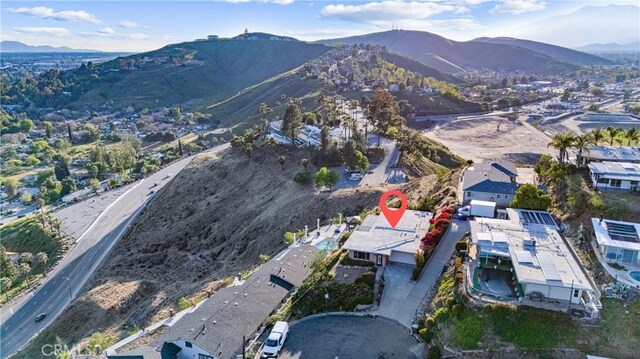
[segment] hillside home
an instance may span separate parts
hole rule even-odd
[[[497,277],[502,273],[508,277],[507,285],[514,286],[515,296],[534,297],[544,300],[558,301],[582,305],[587,312],[597,313],[601,306],[595,286],[558,232],[558,227],[549,212],[514,209],[507,209],[508,219],[478,218],[470,223],[472,244],[477,248],[476,260],[490,278],[483,277],[482,283]],[[489,285],[486,290],[492,290]],[[495,283],[493,288],[499,287]]]
[[[395,228],[391,227],[384,215],[368,215],[358,227],[352,233],[341,249],[348,250],[350,259],[374,262],[378,266],[385,266],[390,262],[394,262],[415,265],[415,254],[421,246],[421,239],[427,232],[430,225],[429,221],[432,217],[431,213],[419,211],[407,210]]]
[[[583,152],[583,164],[594,162],[617,162],[640,163],[640,147],[612,146],[593,146],[591,147],[587,147]]]
[[[594,234],[599,251],[607,261],[640,266],[640,224],[636,223],[618,221],[603,219],[592,218],[591,220]]]
[[[597,189],[603,191],[626,190],[636,190],[640,181],[640,164],[625,162],[593,162],[588,164],[588,166],[592,183]]]
[[[517,181],[517,170],[514,164],[508,161],[501,160],[499,161],[487,161],[475,164],[465,169],[461,177],[458,193],[458,198],[459,202],[466,205],[472,200],[479,200],[493,202],[500,207],[508,207],[512,201],[516,191],[520,185]]]

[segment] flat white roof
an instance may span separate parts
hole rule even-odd
[[[472,240],[479,248],[479,257],[504,254],[503,257],[510,258],[518,281],[525,284],[535,284],[594,291],[581,266],[575,259],[564,241],[558,232],[556,224],[527,223],[523,215],[515,218],[503,219],[478,218],[470,223]],[[486,251],[483,247],[487,243],[483,241],[490,235],[494,240]],[[509,209],[508,214],[522,213],[518,210]],[[506,238],[506,242],[498,242],[495,238]]]
[[[590,147],[587,147],[583,154],[587,158],[593,159],[615,161],[640,161],[640,147],[614,146],[594,146]]]
[[[640,164],[625,162],[593,162],[588,164],[589,169],[593,173],[602,175],[599,177],[629,180],[640,180]]]
[[[495,202],[479,200],[471,200],[470,203],[471,205],[475,204],[481,206],[491,207],[495,207],[496,205],[496,203]]]
[[[377,254],[391,255],[391,251],[410,253],[414,254],[420,247],[422,237],[426,234],[430,225],[429,221],[432,217],[432,213],[427,212],[407,210],[396,227],[392,228],[386,219],[383,215],[368,215],[364,220],[361,225],[357,227],[342,247],[344,249]]]
[[[638,235],[640,232],[640,224],[636,223],[619,221],[604,219],[601,224],[599,218],[592,218],[591,220],[594,233],[598,244],[610,247],[615,247],[632,250],[640,251],[640,239]]]

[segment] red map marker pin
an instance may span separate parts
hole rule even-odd
[[[404,194],[397,190],[392,190],[384,193],[381,197],[379,203],[382,212],[392,228],[395,228],[404,214],[407,207],[407,199]],[[400,208],[395,209],[387,207],[386,201],[390,196],[394,196],[400,198],[402,202]]]

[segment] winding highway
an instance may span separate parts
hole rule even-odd
[[[58,315],[80,294],[82,289],[93,273],[101,264],[117,241],[126,231],[140,213],[153,194],[173,179],[171,175],[180,172],[195,156],[189,156],[166,167],[156,173],[134,184],[107,206],[78,238],[73,246],[37,290],[26,295],[21,303],[12,308],[5,306],[0,313],[0,358],[7,358],[19,350],[55,320]],[[224,144],[209,151],[217,152],[226,149],[230,145]],[[78,214],[89,200],[72,205],[78,207]],[[45,313],[46,317],[37,323],[35,319],[41,313]]]

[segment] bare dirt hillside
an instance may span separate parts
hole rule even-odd
[[[177,308],[178,298],[204,294],[205,289],[217,289],[226,277],[256,266],[260,254],[274,254],[283,248],[283,232],[314,225],[317,217],[326,221],[338,213],[357,214],[366,208],[373,208],[385,188],[347,189],[318,194],[311,185],[299,185],[292,181],[293,175],[303,169],[299,161],[306,155],[302,152],[286,153],[286,163],[282,170],[277,160],[279,154],[285,154],[281,149],[256,150],[252,159],[231,149],[219,155],[205,154],[198,157],[159,192],[133,227],[116,245],[110,255],[81,296],[43,333],[18,358],[33,358],[44,342],[76,343],[96,331],[106,332],[115,340],[128,334],[133,326],[141,327],[167,316],[167,308]],[[402,190],[415,200],[428,191],[415,180],[403,186]],[[315,169],[310,163],[309,169],[312,173]]]

